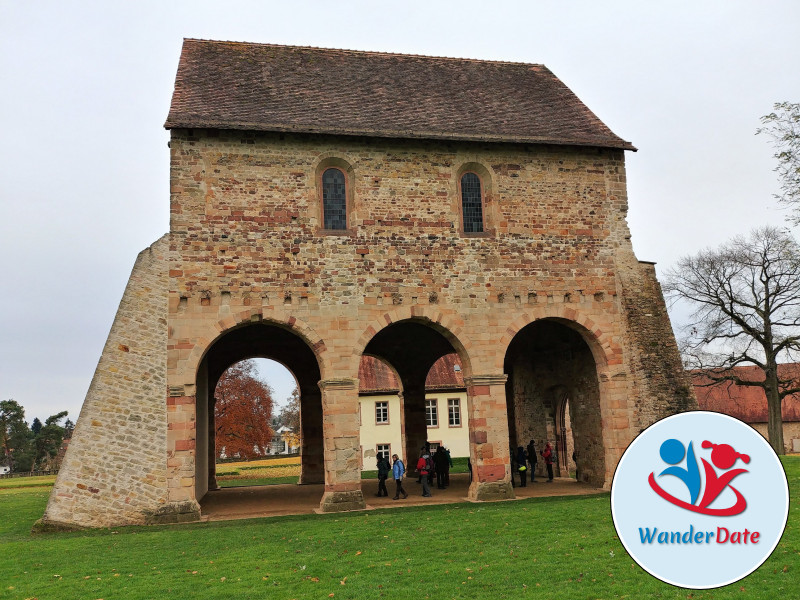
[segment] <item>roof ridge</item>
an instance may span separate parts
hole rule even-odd
[[[488,63],[503,65],[538,67],[549,70],[543,63],[533,63],[518,61],[507,61],[492,59],[487,59],[445,56],[369,50],[360,50],[348,48],[340,48],[286,44],[250,42],[227,40],[216,40],[197,38],[184,38],[184,42],[195,42],[262,47],[287,48],[310,50],[331,51],[361,55],[365,54],[390,57],[399,57],[454,61],[455,62]]]

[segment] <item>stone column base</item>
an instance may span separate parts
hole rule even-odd
[[[360,490],[327,492],[324,493],[320,504],[320,510],[324,513],[349,511],[358,510],[364,510],[366,507],[362,491]]]
[[[190,501],[169,503],[147,514],[145,523],[149,525],[154,524],[159,524],[182,523],[199,521],[201,516],[200,505],[195,499]]]
[[[509,481],[483,482],[473,481],[470,485],[468,495],[469,501],[493,501],[514,499],[515,495],[513,487]]]
[[[301,474],[299,479],[298,484],[302,485],[313,484],[324,484],[325,480],[325,475],[324,470],[321,466],[313,465],[304,465],[301,470]]]

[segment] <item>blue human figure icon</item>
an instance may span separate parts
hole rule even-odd
[[[667,464],[674,465],[662,471],[658,476],[668,475],[672,475],[677,477],[682,480],[687,487],[690,494],[690,503],[694,505],[700,493],[701,483],[700,472],[691,441],[687,451],[684,447],[683,443],[676,439],[668,439],[661,444],[660,451],[660,456]],[[686,468],[675,466],[684,459],[684,454],[686,457]]]

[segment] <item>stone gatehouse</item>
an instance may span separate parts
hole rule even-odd
[[[302,483],[324,483],[323,512],[364,508],[359,472],[358,371],[362,355],[376,356],[392,366],[401,385],[406,462],[414,460],[426,437],[424,405],[426,375],[439,357],[456,352],[463,368],[473,479],[468,496],[475,501],[513,497],[509,479],[509,446],[547,436],[546,422],[563,422],[566,401],[583,480],[607,488],[622,452],[638,432],[660,417],[697,406],[682,367],[652,264],[639,262],[633,254],[627,222],[625,155],[634,146],[615,135],[543,65],[267,45],[185,40],[169,115],[171,176],[169,233],[139,254],[78,421],[75,433],[43,519],[45,524],[95,526],[199,519],[201,498],[214,486],[213,391],[224,369],[243,358],[264,357],[279,361],[295,374],[301,395]]]

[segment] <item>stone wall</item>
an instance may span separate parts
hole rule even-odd
[[[46,527],[77,526],[109,526],[124,523],[134,524],[175,520],[190,508],[167,504],[167,408],[165,404],[167,337],[166,321],[167,297],[168,236],[164,236],[140,254],[135,263],[92,381],[40,526]]]

